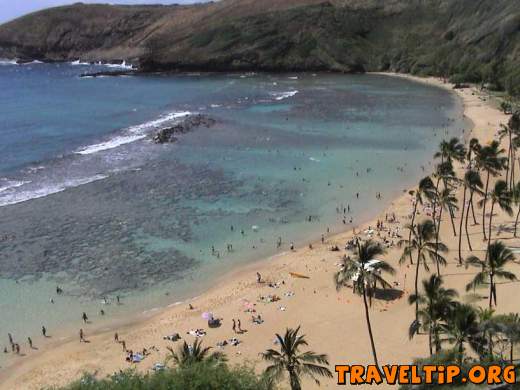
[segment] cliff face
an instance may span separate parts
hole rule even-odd
[[[189,6],[136,6],[76,5],[51,9],[25,16],[0,27],[0,57],[49,60],[127,60],[139,62],[143,70],[331,70],[352,72],[370,70],[394,70],[413,73],[450,75],[459,81],[483,81],[520,95],[520,8],[518,0],[323,0],[223,0],[215,3]]]

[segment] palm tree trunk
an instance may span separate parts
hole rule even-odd
[[[429,350],[430,356],[433,355],[433,351],[432,338],[432,333],[431,326],[430,324],[429,331]]]
[[[436,241],[435,256],[437,259],[438,251],[439,239],[440,229],[442,217],[442,210],[443,212],[442,206],[440,209],[438,225],[437,224],[436,235]],[[438,276],[440,277],[440,266],[438,261],[436,261],[436,265],[437,271]]]
[[[434,335],[435,341],[435,349],[436,353],[439,353],[441,351],[442,347],[441,346],[441,342],[438,333],[437,329]]]
[[[459,239],[458,246],[459,260],[459,264],[462,265],[462,256],[461,252],[462,238],[462,232],[464,217],[464,216],[466,197],[467,188],[465,184],[464,189],[463,196],[463,200],[461,210],[461,216],[459,228]]]
[[[486,258],[487,260],[489,248],[491,243],[491,237],[492,221],[494,209],[495,201],[492,202],[490,217],[489,215],[489,226],[488,233],[489,231],[488,238],[488,247],[486,253]]]
[[[367,326],[368,329],[371,346],[374,362],[374,364],[378,367],[379,367],[376,349],[373,336],[371,324],[370,319],[368,301],[367,303],[366,290],[364,284],[363,285],[363,298],[365,310],[365,314]]]
[[[454,237],[458,236],[457,235],[456,229],[454,221],[454,213],[452,208],[451,205],[448,205],[448,208],[450,216],[452,226],[453,230]]]
[[[464,354],[463,341],[459,342],[458,351],[459,356],[458,357],[459,362],[459,366],[462,365],[463,355]]]
[[[471,241],[470,241],[468,229],[468,222],[470,209],[470,205],[472,204],[473,195],[473,191],[471,189],[470,191],[470,198],[467,209],[465,221],[465,228],[467,239],[469,250],[472,251]]]
[[[517,235],[517,227],[520,215],[520,206],[519,206],[515,221],[514,232],[514,236],[516,239]]]
[[[288,369],[289,373],[291,390],[301,390],[301,387],[300,382],[297,375],[294,371],[294,369]]]
[[[472,214],[473,219],[473,223],[474,225],[478,225],[478,223],[476,219],[474,207],[474,203],[472,198],[470,202]]]
[[[486,184],[483,202],[483,215],[482,220],[483,236],[484,240],[486,240],[485,221],[486,210],[486,206],[488,194],[489,182],[490,177],[490,173],[488,170],[487,175]]]
[[[509,142],[508,152],[507,159],[506,174],[505,181],[507,184],[509,190],[509,174],[511,163],[510,165],[512,151],[511,148],[512,144],[511,139],[511,135],[509,131],[508,130]]]
[[[510,362],[511,366],[513,363],[513,359],[514,361],[513,356],[514,344],[511,340],[510,351]]]
[[[492,308],[493,292],[493,285],[494,281],[493,279],[493,275],[491,272],[490,277],[490,284],[489,301],[489,306],[490,310]]]
[[[414,207],[411,224],[410,228],[408,241],[411,242],[412,230],[413,232],[415,220],[417,209],[418,201],[416,196],[416,201]],[[412,254],[410,251],[410,264],[413,265],[413,261]]]
[[[421,252],[422,251],[418,250],[417,260],[416,262],[415,281],[415,285],[414,283],[415,289],[415,296],[418,297],[418,280],[419,274],[420,258]],[[417,298],[415,301],[415,318],[416,322],[418,321],[419,301]]]

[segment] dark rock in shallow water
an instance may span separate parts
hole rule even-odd
[[[199,114],[197,115],[190,116],[174,126],[162,129],[154,135],[153,139],[157,144],[170,143],[177,141],[176,135],[183,134],[190,132],[199,127],[205,126],[203,127],[210,128],[217,122],[212,118]]]
[[[88,78],[107,77],[111,77],[132,76],[137,75],[140,73],[138,71],[134,70],[122,70],[118,71],[111,70],[107,71],[103,71],[91,73],[85,73],[80,75],[80,78]]]

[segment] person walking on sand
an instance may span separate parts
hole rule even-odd
[[[236,332],[236,323],[235,319],[232,319],[232,329],[235,334]]]
[[[45,326],[42,326],[41,331],[42,331],[42,335],[45,337],[47,337],[46,331],[47,333],[47,331]]]
[[[241,333],[243,332],[241,328],[241,323],[240,319],[237,319],[237,324],[238,332]]]
[[[84,338],[84,333],[82,327],[79,332],[80,343],[85,341]]]
[[[126,351],[126,343],[123,339],[123,341],[121,341],[121,343],[123,351],[127,352]]]
[[[84,312],[83,311],[82,318],[85,324],[88,322],[88,317],[86,313]]]
[[[257,283],[261,283],[261,274],[258,272],[256,272],[257,279]]]
[[[28,339],[28,343],[31,349],[33,349],[33,342],[30,336],[29,338],[28,336],[27,341]]]
[[[117,344],[119,341],[119,337],[117,332],[115,332],[114,336],[114,340]]]

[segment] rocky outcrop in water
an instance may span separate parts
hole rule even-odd
[[[171,143],[177,141],[177,135],[189,133],[195,129],[201,127],[211,128],[216,122],[214,119],[204,115],[198,114],[196,115],[190,116],[185,119],[181,122],[176,124],[173,126],[162,129],[153,136],[154,142],[158,144]]]

